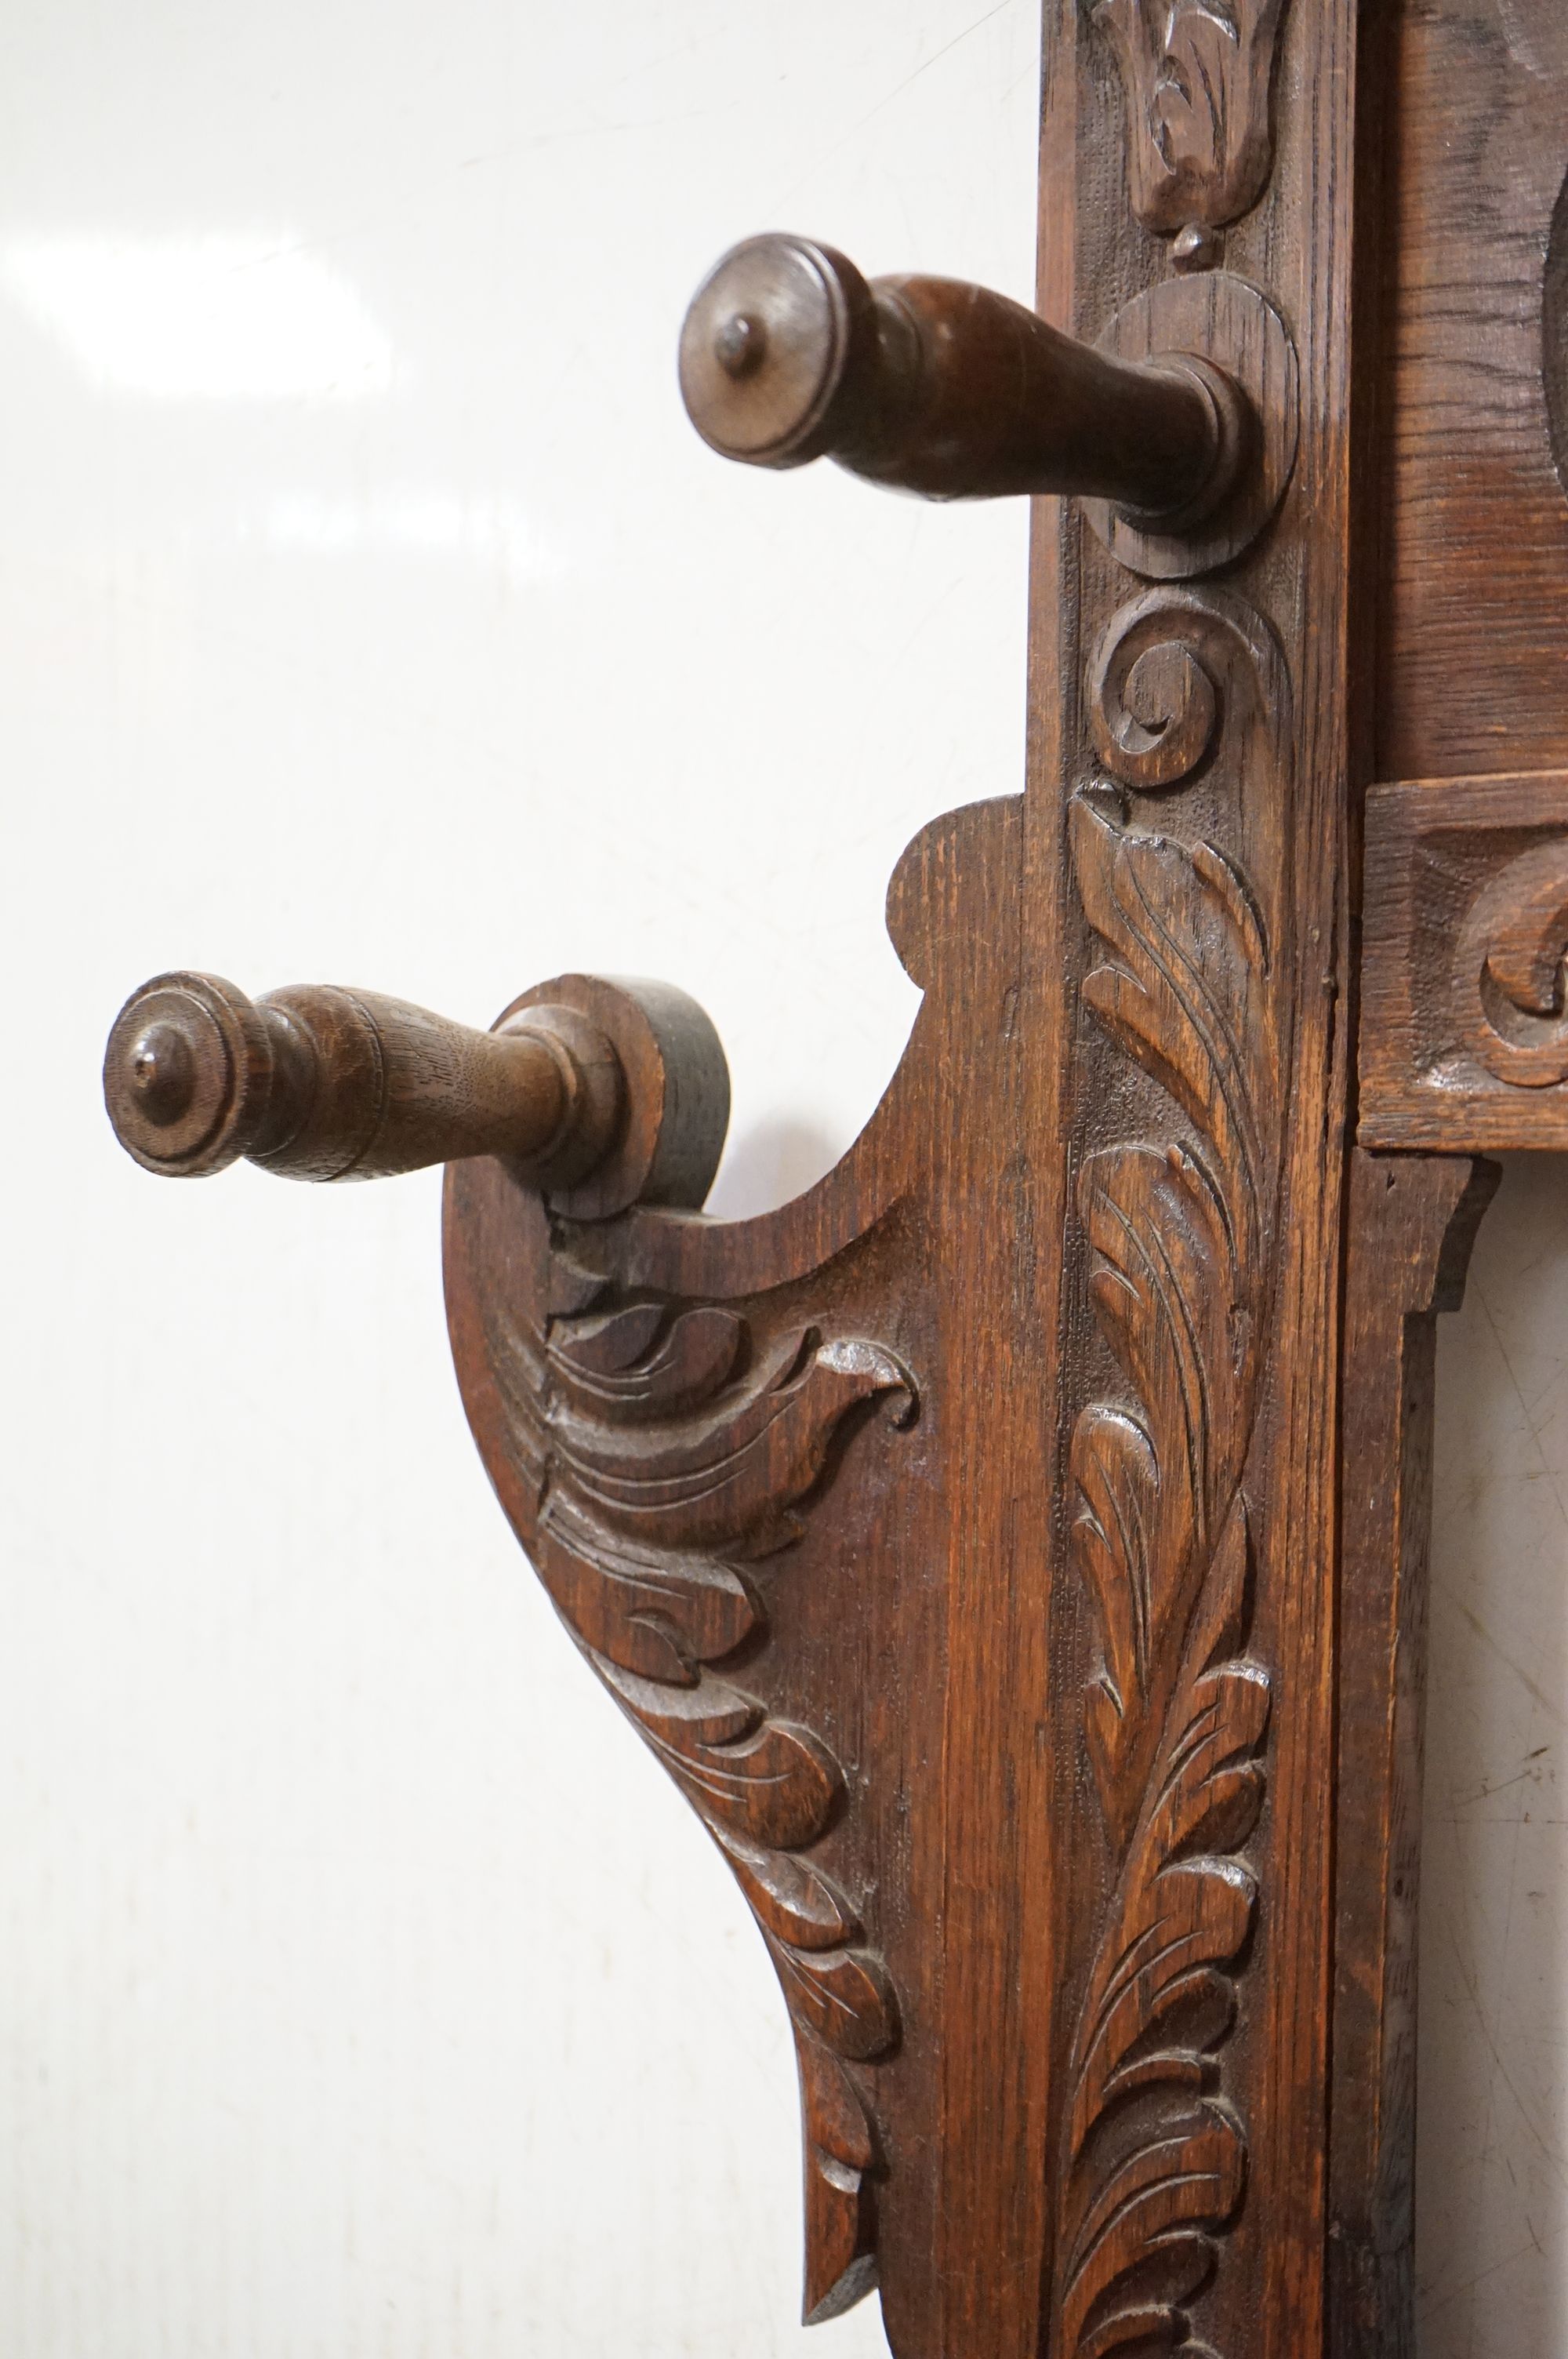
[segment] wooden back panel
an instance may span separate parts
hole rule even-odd
[[[1381,390],[1382,626],[1376,774],[1390,780],[1568,766],[1568,503],[1559,472],[1568,454],[1568,9],[1559,0],[1405,0],[1392,32],[1392,101],[1385,126],[1384,347]]]

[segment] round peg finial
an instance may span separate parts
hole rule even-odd
[[[120,1141],[137,1162],[161,1176],[203,1176],[225,1168],[247,1152],[265,1115],[274,1064],[266,1029],[258,1011],[233,986],[218,977],[180,972],[158,975],[131,996],[112,1028],[105,1054],[103,1082],[106,1108]]]
[[[147,1024],[132,1045],[129,1055],[128,1084],[149,1123],[165,1130],[189,1113],[195,1095],[199,1071],[186,1032],[167,1020]]]
[[[739,380],[749,375],[761,364],[767,349],[766,332],[761,321],[748,312],[735,313],[721,322],[714,335],[714,351],[720,365],[732,379]]]
[[[835,250],[802,237],[775,234],[752,238],[730,250],[700,287],[687,314],[679,347],[679,380],[687,408],[700,435],[722,455],[779,469],[801,464],[828,450],[843,430],[845,407],[859,398],[868,353],[875,354],[876,329],[872,293],[859,271]]]

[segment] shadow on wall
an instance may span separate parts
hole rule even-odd
[[[1561,1793],[1568,1673],[1568,1158],[1521,1156],[1509,1160],[1501,1190],[1481,1230],[1462,1312],[1440,1321],[1420,1964],[1417,2299],[1421,2359],[1555,2359],[1568,2348],[1568,1854]]]
[[[835,1166],[841,1150],[820,1125],[800,1118],[787,1117],[762,1122],[730,1140],[706,1209],[717,1216],[736,1221],[773,1210],[804,1192]]]

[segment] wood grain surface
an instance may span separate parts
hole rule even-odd
[[[1391,780],[1556,767],[1568,764],[1568,497],[1559,471],[1568,386],[1563,191],[1568,172],[1568,13],[1558,0],[1408,0],[1390,14],[1395,103],[1386,121],[1385,320],[1380,387],[1384,608],[1377,775]]]
[[[1498,1167],[1457,1157],[1357,1155],[1351,1160],[1342,1379],[1343,1496],[1338,1641],[1339,1724],[1329,2223],[1331,2359],[1415,2359],[1413,2290],[1416,1977],[1436,1313],[1458,1309],[1475,1234],[1498,1185]]]

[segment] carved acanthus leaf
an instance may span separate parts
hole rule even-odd
[[[1137,217],[1151,230],[1171,234],[1193,223],[1214,229],[1239,217],[1258,202],[1272,167],[1271,98],[1273,65],[1286,0],[1091,0],[1095,22],[1108,33],[1116,51],[1126,96],[1131,196]]]
[[[607,1289],[554,1253],[544,1332],[493,1301],[486,1309],[491,1353],[506,1410],[508,1455],[525,1483],[535,1514],[524,1537],[546,1587],[600,1676],[689,1799],[730,1863],[768,1943],[789,2006],[801,2055],[807,2152],[808,2311],[830,2316],[871,2282],[871,2212],[862,2181],[875,2157],[863,2102],[844,2067],[886,2054],[899,2031],[895,1993],[849,1902],[806,1854],[827,1829],[843,1798],[843,1776],[827,1747],[809,1731],[772,1714],[719,1666],[765,1630],[764,1608],[746,1567],[794,1541],[849,1419],[881,1400],[901,1423],[914,1412],[913,1381],[882,1346],[797,1327],[758,1336],[748,1321],[722,1306],[604,1300]]]
[[[1110,1845],[1112,1886],[1075,2018],[1063,2162],[1057,2306],[1063,2359],[1177,2350],[1187,2339],[1184,2309],[1214,2267],[1213,2234],[1232,2216],[1245,2188],[1246,2140],[1238,2114],[1215,2092],[1236,2005],[1233,1973],[1254,1918],[1256,1878],[1239,1856],[1260,1809],[1269,1680],[1246,1656],[1251,1544],[1241,1480],[1252,1432],[1274,1268],[1290,1014],[1274,966],[1286,903],[1279,876],[1260,901],[1238,864],[1213,846],[1138,831],[1103,799],[1084,796],[1071,812],[1073,858],[1085,913],[1108,954],[1085,980],[1082,997],[1119,1049],[1159,1083],[1183,1125],[1091,1152],[1079,1176],[1078,1210],[1091,1255],[1090,1296],[1131,1397],[1087,1403],[1073,1430],[1074,1548],[1099,1625],[1101,1665],[1086,1695],[1086,1733]],[[1222,712],[1238,750],[1274,756],[1243,779],[1249,795],[1284,792],[1280,679],[1262,626],[1229,598],[1187,592],[1136,603],[1111,626],[1092,684],[1106,701],[1144,666],[1143,687],[1197,717],[1177,761],[1161,753],[1159,728],[1097,712],[1096,745],[1127,783],[1161,792],[1197,768]]]
[[[1087,1726],[1103,1801],[1116,1839],[1124,1843],[1158,1743],[1183,1634],[1233,1495],[1249,1435],[1258,1338],[1256,1296],[1276,1146],[1271,1007],[1263,924],[1235,869],[1214,849],[1129,833],[1082,799],[1073,810],[1074,858],[1087,915],[1115,956],[1087,977],[1083,996],[1122,1047],[1163,1082],[1192,1120],[1202,1143],[1110,1147],[1088,1158],[1079,1183],[1079,1212],[1096,1256],[1090,1296],[1142,1405],[1137,1412],[1097,1402],[1078,1419],[1071,1468],[1081,1503],[1075,1538],[1101,1615],[1105,1668],[1088,1705]]]

